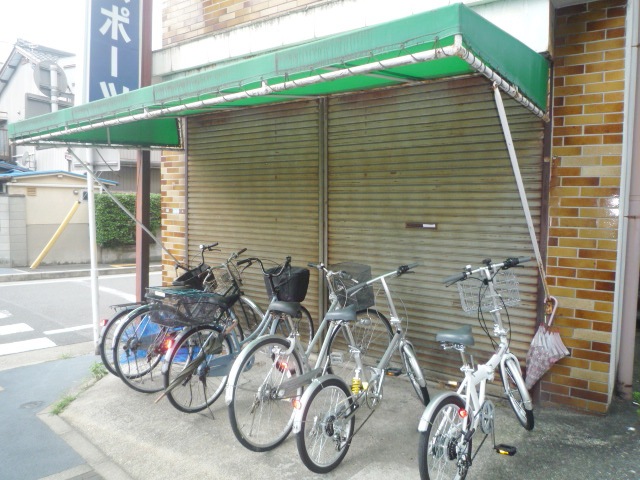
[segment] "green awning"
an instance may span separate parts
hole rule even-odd
[[[547,108],[548,64],[546,59],[462,4],[453,5],[378,25],[331,36],[264,54],[227,63],[206,71],[9,125],[9,137],[15,144],[85,144],[147,148],[169,148],[182,146],[178,117],[212,112],[218,109],[238,108],[287,101],[299,97],[314,97],[398,85],[404,83],[480,72],[537,115],[544,117]]]

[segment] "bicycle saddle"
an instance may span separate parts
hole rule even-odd
[[[326,314],[325,317],[328,321],[343,321],[352,322],[356,320],[356,305],[351,305],[341,309],[331,311]]]
[[[294,317],[298,315],[300,311],[300,302],[289,302],[281,301],[277,300],[270,303],[268,307],[268,311],[274,311],[284,313],[290,315]]]
[[[460,344],[468,346],[474,345],[474,340],[473,336],[471,332],[471,326],[466,325],[457,329],[451,330],[447,330],[439,332],[436,336],[436,340],[439,342],[456,344]]]

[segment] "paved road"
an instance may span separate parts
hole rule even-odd
[[[87,461],[57,435],[37,415],[49,406],[64,397],[68,392],[76,389],[90,377],[90,365],[97,360],[93,354],[85,355],[0,371],[0,437],[2,445],[0,449],[0,479],[5,480],[34,480],[87,465]]]
[[[0,283],[0,370],[4,361],[3,356],[23,352],[79,343],[93,340],[90,278],[86,277],[71,278]],[[109,305],[135,301],[135,274],[103,276],[99,280],[99,318],[107,318],[113,313]],[[150,284],[158,284],[160,280],[160,273],[150,273]]]

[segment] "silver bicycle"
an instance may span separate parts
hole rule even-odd
[[[315,473],[327,473],[339,465],[347,453],[353,437],[358,432],[383,400],[383,384],[386,376],[398,374],[397,369],[388,369],[393,353],[399,352],[411,383],[423,405],[429,404],[429,396],[426,383],[419,365],[412,345],[406,338],[387,282],[388,278],[397,277],[407,273],[418,264],[400,266],[395,270],[370,280],[367,284],[379,282],[384,292],[391,316],[390,322],[394,331],[394,335],[376,366],[366,367],[361,363],[357,347],[350,341],[349,349],[354,357],[356,365],[355,375],[349,384],[337,375],[328,374],[315,378],[300,400],[294,414],[293,427],[296,437],[298,453],[305,466]],[[349,324],[356,320],[355,309],[347,308],[327,314],[329,321]],[[370,412],[360,423],[358,430],[355,430],[355,414],[364,406]]]
[[[495,371],[499,369],[506,396],[518,420],[526,430],[534,429],[534,418],[531,399],[522,376],[518,359],[509,350],[509,333],[503,323],[501,310],[519,303],[518,283],[513,272],[506,271],[531,259],[527,257],[507,258],[504,262],[493,264],[490,259],[483,260],[483,266],[473,269],[469,265],[462,272],[443,280],[446,285],[457,284],[463,309],[468,312],[477,311],[479,319],[483,320],[485,311],[489,313],[493,321],[493,336],[489,336],[496,351],[486,363],[474,366],[473,358],[469,361],[465,353],[465,347],[475,345],[469,324],[454,330],[442,331],[435,336],[445,350],[452,349],[460,352],[464,377],[456,392],[445,392],[435,397],[425,410],[419,423],[420,440],[419,445],[419,469],[422,480],[464,479],[475,457],[488,435],[492,435],[493,445],[496,452],[506,455],[515,455],[515,447],[495,443],[494,418],[494,404],[486,395],[486,382],[494,379]],[[472,445],[474,435],[481,432],[484,436],[474,451]]]
[[[259,452],[271,450],[284,441],[291,431],[293,411],[304,389],[315,378],[329,372],[351,381],[356,367],[349,345],[357,346],[360,362],[366,365],[375,363],[392,338],[392,328],[385,316],[373,308],[374,299],[373,291],[364,283],[358,284],[352,273],[368,266],[356,264],[340,264],[341,270],[331,271],[321,263],[308,264],[323,273],[327,281],[330,304],[328,312],[309,344],[301,335],[296,324],[288,336],[270,335],[256,339],[246,347],[234,363],[229,376],[226,393],[226,402],[229,406],[229,418],[232,429],[239,442],[248,449]],[[333,312],[347,304],[352,305],[354,320],[350,322],[331,321]],[[320,351],[316,354],[317,347],[321,342]]]

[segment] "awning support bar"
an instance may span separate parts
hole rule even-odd
[[[516,154],[500,91],[498,85],[494,83],[493,87],[495,102],[497,107],[504,136],[522,205],[524,211],[533,249],[535,254],[539,272],[545,295],[545,312],[548,316],[546,323],[551,326],[557,305],[557,300],[550,295],[546,277],[545,267],[541,255],[532,219]]]
[[[94,173],[85,162],[80,159],[71,148],[68,148],[68,152],[84,167],[87,172],[93,179],[96,182],[102,187],[104,192],[113,200],[124,213],[143,229],[156,244],[160,246],[164,252],[172,258],[176,264],[181,264],[172,253],[164,247],[160,241],[145,225],[138,221],[132,213],[128,211],[126,207],[115,197]]]

